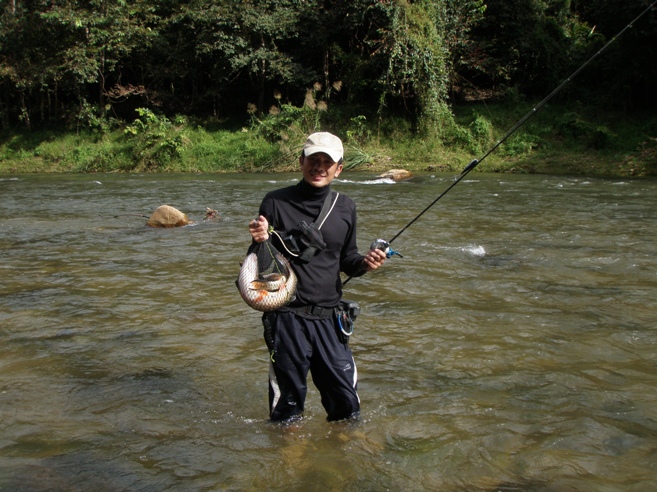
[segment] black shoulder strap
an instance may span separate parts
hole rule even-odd
[[[339,193],[332,191],[326,195],[326,197],[319,215],[314,222],[316,224],[318,231],[322,227],[326,219],[333,209],[336,203],[339,196]]]

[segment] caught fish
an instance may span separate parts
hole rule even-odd
[[[297,282],[297,278],[285,257],[280,252],[275,252],[276,267],[281,271],[264,274],[258,271],[258,255],[253,252],[246,256],[242,264],[237,282],[238,289],[245,302],[254,309],[265,312],[277,310],[291,301],[294,297]]]
[[[286,281],[287,280],[285,276],[279,273],[265,274],[267,275],[260,274],[258,279],[252,281],[249,287],[252,290],[266,290],[272,292],[278,291],[281,287],[285,285]]]

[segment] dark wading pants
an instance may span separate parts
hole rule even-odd
[[[321,401],[328,415],[327,420],[340,420],[357,415],[360,410],[360,402],[357,392],[357,371],[350,348],[339,340],[335,316],[319,319],[308,319],[289,312],[277,312],[268,314],[271,324],[275,350],[274,363],[270,362],[269,387],[270,418],[275,421],[284,421],[303,414],[307,388],[307,376],[310,369],[313,381],[321,395]]]

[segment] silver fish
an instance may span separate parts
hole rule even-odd
[[[279,291],[281,287],[285,285],[287,278],[283,275],[279,273],[271,273],[264,275],[260,274],[257,279],[252,281],[248,287],[252,290],[266,290],[270,292],[274,292]]]
[[[282,307],[293,299],[296,290],[297,278],[287,260],[280,253],[275,252],[276,260],[283,266],[283,272],[261,275],[258,271],[258,259],[255,253],[248,254],[242,264],[237,282],[238,289],[245,302],[254,309],[265,312],[273,311]]]

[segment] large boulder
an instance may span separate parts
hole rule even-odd
[[[391,179],[396,182],[403,181],[412,178],[413,174],[409,171],[402,169],[391,169],[380,175],[377,177],[380,178]]]
[[[188,225],[190,222],[185,214],[175,208],[168,205],[161,205],[156,209],[148,220],[147,225],[151,227],[178,227]]]

